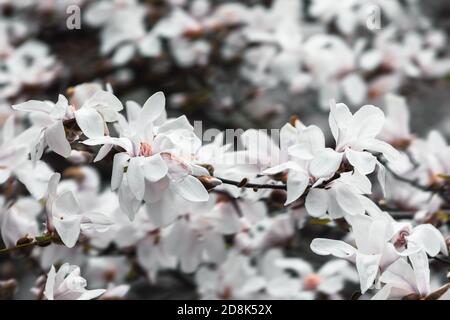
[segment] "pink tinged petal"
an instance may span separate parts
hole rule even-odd
[[[143,125],[150,122],[151,123],[158,119],[160,115],[164,112],[165,104],[165,95],[161,92],[157,92],[147,99],[142,108],[139,121],[140,124]]]
[[[350,188],[346,187],[340,187],[336,189],[336,200],[339,205],[346,213],[354,215],[360,214],[364,214],[364,208],[357,194],[354,193]]]
[[[327,212],[329,198],[326,190],[322,189],[317,189],[313,188],[315,189],[311,189],[306,197],[305,206],[307,211],[309,215],[319,218],[324,216]]]
[[[75,112],[75,117],[78,125],[82,131],[88,138],[92,138],[101,137],[104,135],[104,122],[102,117],[94,108],[85,107],[80,109]]]
[[[413,267],[414,272],[416,277],[417,289],[422,296],[430,294],[430,272],[428,258],[426,252],[422,250],[418,252],[410,255],[409,258]]]
[[[188,201],[199,202],[208,201],[209,195],[207,191],[201,182],[196,178],[190,175],[188,175],[181,180],[175,183],[171,183],[171,187],[180,195]]]
[[[116,190],[120,185],[122,181],[124,172],[124,168],[126,164],[130,157],[125,153],[119,153],[114,156],[112,173],[111,180],[111,186],[112,190]]]
[[[350,258],[355,255],[356,249],[350,245],[344,242],[339,240],[335,240],[320,238],[315,238],[311,243],[310,247],[313,252],[319,255],[332,255],[339,258]]]
[[[48,103],[40,101],[34,100],[29,100],[29,101],[15,105],[11,107],[15,110],[29,112],[40,112],[49,113],[51,112],[53,107]]]
[[[45,286],[44,293],[45,297],[49,300],[54,300],[54,292],[55,280],[56,274],[55,267],[52,265],[50,270],[48,274],[47,275],[47,280]]]
[[[446,255],[448,255],[447,247],[443,236],[440,231],[430,224],[423,224],[414,228],[413,233],[406,238],[409,242],[413,243],[418,246],[423,248],[429,255],[433,257],[437,255],[441,251]]]
[[[346,157],[352,166],[361,174],[366,175],[371,173],[375,170],[375,166],[377,161],[373,155],[368,152],[361,151],[357,151],[348,148],[345,152]]]
[[[289,173],[287,181],[287,201],[286,199],[285,205],[287,205],[293,202],[303,195],[309,183],[309,177],[305,174],[304,173],[291,170]]]
[[[134,195],[138,200],[143,200],[145,189],[145,181],[143,172],[142,167],[142,160],[139,156],[135,158],[131,158],[129,162],[126,174],[130,189]]]
[[[62,121],[57,121],[56,123],[46,129],[44,134],[45,136],[45,140],[51,150],[62,156],[66,158],[70,156],[71,151],[71,147],[69,142],[67,141]]]
[[[342,160],[343,154],[335,151],[329,148],[327,148],[318,152],[310,164],[309,170],[314,177],[319,178],[332,176],[340,166]]]
[[[144,160],[142,168],[145,178],[150,181],[153,182],[160,180],[162,178],[167,175],[168,171],[168,167],[164,160],[162,158],[160,154],[156,154]]]
[[[375,281],[379,271],[379,266],[381,255],[369,255],[358,253],[356,256],[356,265],[359,275],[360,279],[361,291],[363,294],[370,288],[371,288]]]
[[[352,122],[350,127],[352,132],[358,140],[362,140],[371,138],[375,138],[379,134],[383,127],[385,122],[385,118],[384,114],[382,110],[374,106],[370,105],[365,105],[358,110],[353,116]]]

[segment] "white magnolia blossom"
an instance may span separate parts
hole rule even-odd
[[[47,276],[47,280],[45,284],[44,295],[48,300],[89,300],[94,299],[103,294],[106,290],[102,289],[90,290],[86,290],[87,282],[80,274],[80,269],[78,266],[67,264],[63,264],[56,273],[55,267],[52,266]]]

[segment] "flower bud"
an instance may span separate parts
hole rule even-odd
[[[214,177],[208,176],[203,175],[203,176],[198,177],[199,180],[208,191],[209,191],[222,184],[222,181]]]

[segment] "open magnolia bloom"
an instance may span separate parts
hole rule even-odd
[[[103,145],[100,152],[102,156],[95,159],[99,160],[105,156],[114,145],[124,150],[114,156],[113,170],[111,184],[113,190],[119,190],[119,198],[122,210],[132,219],[143,199],[148,205],[162,201],[168,202],[177,194],[188,201],[199,202],[208,200],[208,192],[200,181],[194,176],[209,175],[208,171],[190,161],[201,143],[185,116],[175,119],[167,120],[165,116],[165,99],[163,93],[159,92],[149,98],[141,109],[137,109],[135,104],[127,104],[127,110],[130,118],[128,123],[124,118],[119,119],[118,131],[122,134],[119,138],[107,136],[87,139],[84,143],[88,145]]]
[[[45,285],[44,296],[49,300],[90,300],[98,297],[103,294],[106,290],[102,289],[90,290],[86,290],[87,282],[80,274],[80,267],[66,263],[59,268],[57,273],[53,264],[47,276],[47,280]]]
[[[74,98],[71,104],[64,95],[59,95],[58,100],[55,104],[48,101],[40,101],[32,100],[12,106],[16,110],[30,112],[30,118],[34,126],[39,132],[33,140],[31,144],[31,156],[33,160],[37,160],[41,158],[44,151],[47,146],[53,151],[66,158],[71,154],[71,147],[70,142],[77,140],[81,132],[89,138],[99,137],[104,135],[105,127],[105,122],[117,121],[118,112],[123,109],[121,102],[110,92],[102,90],[94,85],[85,84],[87,85],[75,87],[73,91]],[[71,125],[71,121],[75,121],[81,131],[73,129]],[[82,96],[84,100],[80,101],[74,97]]]
[[[341,154],[331,149],[325,147],[325,139],[321,130],[315,126],[304,126],[300,121],[296,121],[295,127],[290,124],[285,125],[282,129],[280,135],[280,151],[272,147],[266,152],[271,154],[268,163],[271,167],[264,170],[263,173],[267,175],[275,175],[283,172],[287,172],[287,197],[285,205],[289,204],[298,199],[303,194],[310,183],[314,183],[321,178],[329,178],[333,176],[340,166],[342,158]],[[261,150],[264,146],[260,143],[257,148]],[[272,166],[278,161],[278,165]]]
[[[48,197],[46,206],[47,208],[47,229],[50,231],[56,230],[63,243],[69,248],[73,247],[76,243],[82,230],[94,229],[99,232],[107,230],[111,223],[108,217],[100,213],[94,212],[83,212],[80,205],[71,191],[65,191],[58,193],[57,188],[60,176],[57,172],[50,179]]]
[[[355,263],[359,274],[361,288],[361,292],[364,293],[375,284],[380,273],[396,260],[400,257],[394,247],[389,241],[393,237],[394,231],[391,222],[388,218],[384,217],[373,218],[365,215],[355,215],[350,218],[354,240],[356,244],[356,248],[340,240],[323,239],[319,238],[313,240],[311,244],[311,250],[320,255],[332,255],[341,258],[347,259]]]
[[[383,128],[385,121],[384,113],[378,108],[370,105],[363,106],[352,115],[346,104],[330,102],[330,109],[329,124],[336,143],[336,151],[344,153],[347,160],[358,172],[364,175],[370,174],[374,171],[377,164],[381,166],[377,159],[371,152],[376,153],[380,153],[389,161],[395,161],[398,156],[398,151],[387,143],[376,138]]]

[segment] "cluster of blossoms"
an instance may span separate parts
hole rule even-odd
[[[408,100],[397,94],[409,80],[438,80],[450,76],[450,55],[446,33],[421,13],[420,2],[413,0],[280,0],[246,3],[242,1],[184,0],[147,1],[129,0],[0,0],[0,236],[5,249],[0,249],[0,260],[15,265],[14,258],[30,259],[40,275],[30,289],[19,273],[1,269],[0,296],[26,297],[29,291],[36,299],[112,299],[132,297],[134,280],[154,285],[163,277],[173,273],[196,289],[195,297],[206,299],[450,299],[449,267],[450,223],[450,147],[441,133],[434,129],[424,139],[411,132]],[[310,125],[301,108],[291,102],[315,93],[314,107],[328,116],[328,125]],[[207,126],[218,124],[223,130],[201,133],[190,120],[199,107]],[[81,30],[67,30],[68,8],[81,8]],[[247,128],[268,126],[273,118],[280,119],[281,129],[268,131]],[[247,129],[230,135],[223,128],[230,125]],[[292,112],[302,115],[285,121]]]
[[[0,75],[0,100],[14,96],[23,87],[48,85],[57,78],[64,78],[77,67],[59,62],[46,44],[33,39],[34,33],[28,21],[30,13],[37,13],[33,25],[45,27],[49,14],[53,22],[66,18],[64,10],[74,4],[81,8],[80,27],[98,35],[94,48],[100,57],[95,67],[121,85],[133,84],[141,75],[135,71],[145,68],[150,72],[169,75],[174,70],[185,70],[192,86],[185,88],[170,88],[170,106],[191,108],[194,103],[205,99],[218,110],[208,111],[214,114],[235,109],[242,104],[247,117],[256,122],[268,114],[283,115],[292,103],[288,101],[273,101],[272,91],[280,91],[291,96],[306,98],[311,91],[318,95],[317,105],[328,111],[330,98],[354,105],[360,105],[368,102],[379,103],[386,93],[398,91],[406,84],[416,79],[440,79],[450,75],[450,59],[446,32],[433,25],[430,19],[422,14],[419,0],[348,0],[338,3],[328,0],[301,1],[295,0],[272,0],[270,5],[252,4],[230,1],[216,3],[209,0],[172,0],[149,2],[134,0],[110,0],[94,1],[84,0],[30,1],[3,1],[0,6],[15,12],[12,16],[6,15],[0,26],[0,37],[3,49],[0,55],[8,57]],[[201,80],[188,76],[194,68],[201,76]],[[63,21],[56,26],[62,27]]]
[[[133,101],[126,101],[125,108],[109,87],[105,90],[97,84],[88,83],[71,88],[67,97],[60,94],[56,102],[32,100],[11,106],[14,110],[26,112],[31,126],[25,129],[11,115],[4,124],[0,175],[5,191],[2,197],[1,234],[7,249],[37,248],[28,254],[37,259],[43,269],[51,267],[46,279],[39,279],[33,292],[48,299],[81,299],[122,297],[130,287],[121,285],[130,269],[127,260],[131,254],[149,281],[157,281],[160,271],[177,270],[189,274],[195,272],[199,295],[205,298],[255,298],[312,299],[316,297],[341,298],[341,292],[347,283],[360,282],[360,294],[374,299],[448,297],[447,287],[433,288],[443,280],[431,278],[429,258],[444,259],[448,256],[446,206],[449,202],[446,160],[450,148],[438,132],[432,132],[427,140],[417,139],[409,133],[407,105],[400,96],[388,96],[387,118],[379,107],[365,105],[352,115],[346,104],[330,102],[329,125],[335,141],[334,147],[326,147],[324,134],[318,126],[304,124],[295,117],[281,129],[277,140],[261,130],[250,129],[240,134],[238,147],[228,140],[225,133],[218,134],[212,142],[203,144],[186,117],[168,118],[165,108],[165,98],[162,92],[155,93],[141,106]],[[285,250],[298,233],[313,221],[351,231],[344,240],[313,238],[310,250],[319,255],[331,255],[348,261],[332,260],[317,269],[302,258],[286,256]],[[53,152],[75,164],[61,174],[55,173],[42,159]],[[112,160],[110,187],[102,188],[98,173],[88,162],[103,163]],[[86,280],[80,276],[80,268],[67,262],[83,265],[98,286],[107,286],[107,290],[86,290]],[[387,211],[403,210],[402,205],[407,207],[408,217],[397,218]],[[22,184],[30,194],[22,197],[17,191]],[[379,192],[371,191],[375,173]],[[119,252],[119,256],[108,256],[109,249]],[[401,201],[413,197],[418,203]],[[64,262],[57,272],[54,265]]]

